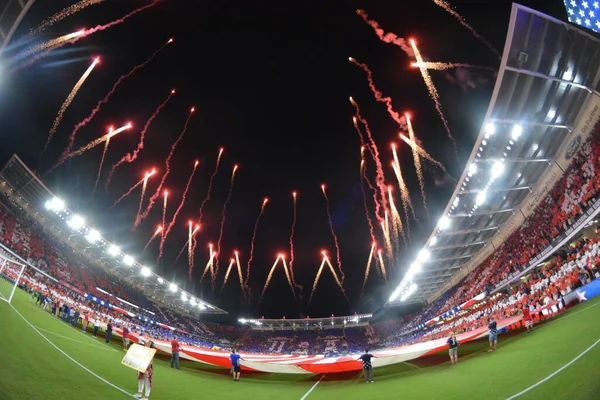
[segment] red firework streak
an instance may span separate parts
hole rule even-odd
[[[150,125],[160,112],[166,105],[169,101],[175,92],[174,88],[169,94],[165,101],[157,107],[157,108],[147,121],[144,126],[140,134],[140,138],[136,148],[132,153],[129,153],[122,157],[117,163],[113,165],[107,179],[106,187],[108,187],[117,167],[126,162],[131,163],[136,160],[139,153],[144,147],[145,136]]]
[[[267,204],[269,199],[265,198],[262,204],[260,212],[255,223],[250,249],[248,262],[247,263],[247,270],[244,285],[247,290],[250,295],[249,290],[248,282],[250,274],[251,262],[252,262],[255,243],[256,236],[259,223],[264,212],[266,204]]]
[[[158,234],[162,232],[163,228],[161,225],[159,225],[154,233],[148,241],[144,247],[142,253],[143,254],[150,244]]]
[[[129,123],[127,125],[113,132],[113,127],[110,128],[109,133],[106,140],[99,167],[97,176],[91,196],[93,198],[94,195],[97,188],[98,183],[100,179],[102,171],[105,158],[107,152],[111,137],[115,135],[120,131],[131,128],[133,124]]]
[[[217,243],[217,249],[216,254],[215,267],[213,277],[213,286],[214,286],[219,266],[218,262],[223,235],[224,231],[224,227],[226,219],[226,212],[227,206],[231,198],[233,189],[235,174],[238,168],[238,165],[234,165],[232,172],[229,191],[226,199],[223,206],[221,217],[220,232],[219,237]]]
[[[154,57],[165,48],[168,44],[172,43],[173,39],[170,39],[157,50],[144,62],[136,66],[126,74],[121,76],[113,86],[107,95],[97,103],[96,107],[92,111],[90,115],[76,125],[69,138],[67,147],[61,156],[58,163],[51,169],[51,171],[64,163],[72,148],[78,131],[90,122],[99,111],[102,105],[108,102],[109,98],[113,95],[117,88],[121,83],[132,75],[138,70],[144,67],[151,62]]]
[[[357,14],[369,25],[373,28],[380,40],[384,42],[393,44],[400,47],[409,57],[414,57],[414,53],[411,47],[405,39],[399,37],[393,33],[385,33],[383,29],[379,25],[376,21],[370,20],[368,19],[368,15],[362,10],[357,10]]]
[[[192,173],[190,175],[183,193],[181,201],[174,214],[168,226],[166,227],[161,239],[159,251],[159,255],[157,261],[161,259],[163,254],[164,244],[172,228],[175,224],[178,216],[185,203],[186,199],[191,183],[196,171],[198,164],[199,166],[199,161],[195,161]],[[166,195],[165,200],[166,202]]]
[[[138,186],[142,185],[146,181],[149,176],[147,172],[144,178],[131,187],[129,190],[113,203],[113,204],[110,208],[114,207],[121,201],[126,197],[132,193]],[[152,175],[155,173],[155,169],[151,174]]]
[[[145,178],[144,179],[143,183],[142,188],[138,210],[136,214],[136,219],[137,217],[141,211],[142,207],[148,180],[150,176],[154,175],[156,172],[155,168],[149,173],[147,173]]]
[[[301,294],[302,286],[297,284],[295,280],[293,265],[295,257],[294,250],[294,245],[293,241],[295,232],[295,228],[297,221],[297,191],[292,192],[293,200],[293,220],[292,224],[290,237],[289,241],[290,245],[290,254],[289,271],[294,287],[299,289],[299,293]]]
[[[382,219],[381,212],[382,214],[382,207],[379,201],[377,196],[378,192],[376,188],[370,182],[366,173],[366,166],[361,170],[361,171],[370,188],[374,191],[373,198],[375,206],[375,216],[380,223]],[[364,160],[364,151],[367,146],[364,140],[363,135],[358,125],[356,117],[353,117],[353,123],[357,132],[359,135],[362,143],[361,150],[361,160],[365,161]]]
[[[153,207],[156,200],[159,196],[162,188],[171,170],[170,167],[170,163],[176,148],[179,143],[185,134],[190,120],[196,108],[192,107],[184,125],[183,129],[181,133],[172,146],[169,154],[165,160],[165,172],[162,177],[159,185],[152,197],[149,199],[149,203],[145,211],[140,215],[139,215],[134,224],[133,229],[137,227],[142,220],[146,218]]]
[[[376,242],[373,242],[372,245],[368,259],[367,265],[366,267],[365,274],[361,290],[361,298],[363,294],[364,292],[364,288],[366,284],[369,275],[371,264],[373,257],[374,251],[376,247]]]
[[[342,283],[345,279],[345,276],[342,267],[341,259],[340,254],[340,250],[337,236],[335,233],[333,225],[332,220],[330,209],[330,205],[328,197],[326,193],[325,186],[326,185],[322,184],[321,189],[325,199],[326,205],[326,209],[330,228],[334,241],[336,249],[336,257],[338,268],[340,272]]]
[[[387,189],[385,183],[385,178],[381,161],[379,155],[379,151],[370,131],[367,120],[362,117],[360,113],[360,109],[357,103],[350,96],[350,102],[355,107],[357,119],[361,121],[365,129],[369,143],[366,146],[374,161],[376,166],[376,184],[379,189],[379,194],[381,198],[381,203],[384,212],[388,210],[387,199]]]
[[[377,89],[373,81],[372,72],[366,64],[357,62],[354,58],[350,57],[349,60],[356,65],[362,68],[366,72],[369,85],[374,95],[376,100],[380,102],[385,103],[388,113],[401,128],[401,129],[406,130],[406,122],[403,116],[402,116],[397,112],[393,110],[391,97],[384,97],[382,93]]]
[[[367,202],[367,198],[365,190],[364,185],[363,179],[365,179],[365,161],[363,157],[360,166],[360,174],[361,190],[363,197],[363,202],[365,211],[365,215],[369,226],[370,234],[372,242],[375,244],[376,240],[374,232],[374,227],[370,216],[368,207]],[[362,147],[361,149],[361,156],[362,154]]]

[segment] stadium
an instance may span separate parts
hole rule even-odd
[[[138,254],[124,243],[130,227],[120,241],[98,231],[100,213],[92,212],[92,199],[73,209],[63,187],[13,151],[0,171],[0,399],[152,398],[165,399],[258,397],[262,399],[389,398],[396,396],[412,398],[561,399],[600,399],[600,346],[600,198],[600,37],[586,28],[586,20],[572,20],[576,25],[514,3],[508,21],[501,21],[507,34],[491,96],[469,156],[459,163],[462,175],[453,182],[432,228],[422,238],[405,241],[406,253],[398,250],[405,231],[387,229],[386,187],[380,199],[374,183],[374,205],[386,208],[380,250],[373,240],[362,288],[363,292],[372,261],[378,277],[387,281],[375,291],[386,297],[375,308],[353,307],[349,314],[271,318],[241,307],[234,308],[214,291],[226,210],[238,165],[233,166],[228,196],[222,208],[221,237],[211,243],[207,266],[195,250],[198,225],[190,220],[179,256],[187,254],[190,281],[174,272],[176,261],[159,269],[166,233],[175,223],[195,172],[196,163],[171,224],[165,224],[166,190],[161,224]],[[288,279],[272,283],[279,294],[302,291],[294,278],[292,233],[290,241],[292,259],[279,253],[261,290],[249,290],[250,258],[247,272],[243,272],[235,249],[221,287],[238,279],[243,298],[254,298],[258,305],[276,299],[264,296],[275,271]],[[347,296],[338,248],[337,262],[333,251],[324,253],[307,303]],[[12,51],[15,34],[34,1],[9,1],[0,5],[0,51]],[[141,261],[156,237],[160,237],[160,253],[154,267]],[[403,122],[412,136],[402,139],[414,149],[419,148],[408,116]],[[314,297],[322,271],[334,277],[320,284],[328,297]],[[331,232],[335,236],[326,189],[322,186]],[[192,269],[197,263],[202,276],[193,283],[205,289],[192,286]],[[152,349],[152,356],[146,360],[135,350],[143,347]],[[105,143],[103,162],[114,127],[97,144]],[[458,362],[452,361],[452,340],[458,340]],[[252,247],[267,198],[253,227]],[[146,186],[154,169],[133,187]],[[152,390],[141,391],[143,379],[149,379]],[[437,63],[423,62],[417,49],[413,54],[420,65]],[[361,160],[360,176],[370,185]],[[27,61],[15,67],[14,74],[27,67]],[[1,139],[9,148],[12,139],[2,135]],[[395,208],[390,189],[390,217]],[[136,224],[144,201],[142,190]],[[173,150],[185,132],[193,109]],[[81,7],[102,3],[81,1]],[[366,376],[372,362],[374,378]],[[142,369],[133,368],[134,361],[144,364]],[[166,244],[178,250],[182,243]]]

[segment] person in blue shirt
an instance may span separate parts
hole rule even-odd
[[[235,349],[232,349],[232,353],[230,354],[230,358],[232,365],[232,370],[233,380],[235,381],[239,381],[241,370],[240,360],[243,360],[240,355],[236,353]]]
[[[489,320],[488,330],[490,347],[488,351],[489,352],[495,351],[496,350],[497,342],[497,324],[493,317],[492,316]]]

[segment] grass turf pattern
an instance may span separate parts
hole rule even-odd
[[[375,384],[364,384],[359,373],[327,374],[306,399],[312,400],[351,399],[389,399],[395,397],[415,399],[506,399],[535,384],[571,361],[600,338],[600,297],[572,309],[560,317],[538,327],[528,337],[520,332],[499,336],[498,351],[487,354],[487,340],[477,341],[459,347],[459,364],[450,366],[446,351],[407,363],[375,369]],[[0,399],[120,399],[128,396],[83,369],[51,345],[31,327],[5,302],[0,301]],[[241,382],[232,382],[227,370],[193,362],[181,361],[181,370],[170,369],[168,359],[160,357],[154,363],[154,385],[150,398],[160,400],[207,398],[236,399],[251,397],[258,399],[301,399],[321,377],[315,376],[251,373],[242,373]],[[59,320],[28,301],[28,295],[18,289],[13,299],[13,306],[51,342],[79,363],[107,381],[131,394],[137,391],[136,372],[119,364],[124,354],[118,339],[107,345],[102,337],[96,338]],[[523,395],[519,399],[600,399],[600,381],[597,377],[600,369],[600,344],[560,373]]]

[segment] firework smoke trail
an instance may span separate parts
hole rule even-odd
[[[138,209],[136,215],[136,219],[137,217],[141,211],[142,206],[145,193],[147,187],[147,183],[150,176],[154,175],[156,172],[156,170],[153,170],[149,173],[147,173],[143,181],[142,189]]]
[[[85,152],[107,141],[114,136],[119,133],[123,131],[132,127],[132,125],[128,124],[116,130],[113,130],[113,126],[109,128],[109,132],[107,134],[100,137],[91,142],[66,156],[65,160],[81,155]]]
[[[365,272],[365,274],[361,290],[361,296],[360,294],[361,298],[364,292],[364,288],[366,284],[370,271],[371,263],[373,258],[374,250],[376,246],[376,242],[373,242],[372,245],[369,256],[368,255],[368,260]]]
[[[162,231],[163,227],[159,225],[154,233],[148,241],[144,247],[142,253],[143,254],[150,244],[158,234]]]
[[[397,246],[398,238],[401,235],[406,246],[407,243],[404,228],[402,221],[394,202],[392,194],[392,187],[389,185],[388,189],[390,209],[391,213],[392,222],[396,243]]]
[[[294,298],[296,298],[296,294],[292,278],[287,264],[285,260],[285,258],[283,255],[282,260],[282,261],[287,280],[289,284],[291,290],[294,296]]]
[[[216,275],[218,272],[219,267],[218,260],[220,253],[221,245],[223,237],[224,231],[224,227],[226,219],[226,210],[232,194],[234,183],[235,174],[238,168],[238,165],[234,165],[232,173],[230,182],[230,186],[228,194],[223,206],[221,217],[220,232],[219,237],[217,243],[217,254],[215,262],[215,274],[213,280],[216,279]]]
[[[360,67],[364,70],[367,75],[368,83],[370,88],[374,95],[376,100],[380,102],[385,103],[388,113],[401,128],[405,130],[406,122],[403,117],[397,112],[393,110],[392,101],[391,97],[384,97],[382,93],[377,89],[373,81],[372,72],[366,64],[357,62],[354,58],[350,57],[349,61]]]
[[[144,126],[140,134],[140,138],[136,148],[132,153],[129,153],[122,157],[117,163],[113,165],[107,179],[106,186],[108,187],[117,167],[126,162],[131,163],[136,160],[139,153],[144,147],[145,136],[150,125],[160,112],[166,105],[169,101],[175,92],[175,90],[171,90],[168,96],[165,101],[158,106],[154,112],[147,121]]]
[[[37,28],[31,30],[29,35],[37,34],[43,31],[49,27],[75,13],[80,11],[89,6],[103,2],[105,0],[82,0],[77,3],[65,8],[59,12],[53,15],[40,24]]]
[[[447,133],[448,138],[452,141],[454,147],[455,153],[457,152],[455,140],[452,135],[449,128],[448,123],[442,111],[441,104],[439,100],[439,94],[437,90],[427,69],[423,67],[419,67],[422,76],[431,97],[434,102],[437,111],[439,116],[442,121]],[[415,57],[418,63],[421,65],[425,62],[424,61],[416,45],[415,41],[411,38],[410,42],[414,51]]]
[[[17,54],[14,58],[22,59],[26,58],[32,55],[43,51],[49,49],[53,50],[62,46],[60,45],[65,43],[77,37],[81,36],[85,34],[85,30],[81,30],[76,32],[65,35],[59,37],[31,47]]]
[[[213,247],[212,243],[209,243],[209,247],[210,257],[208,262],[205,268],[202,276],[200,280],[200,282],[203,280],[208,270],[210,269],[211,273],[212,276],[213,274],[213,261],[215,254],[213,251]]]
[[[187,243],[186,244],[188,247],[188,270],[192,270],[193,269],[194,259],[193,255],[192,246],[194,242],[195,235],[200,228],[200,225],[196,225],[195,229],[193,231],[191,230],[192,224],[191,220],[190,223],[190,230]],[[182,251],[185,247],[185,244],[182,249]]]
[[[326,204],[326,208],[330,229],[333,237],[336,250],[336,259],[339,270],[342,278],[342,283],[345,278],[344,272],[343,274],[341,259],[340,254],[340,249],[337,236],[335,233],[333,225],[332,220],[330,209],[330,205],[328,197],[325,189],[325,185],[321,185],[322,192],[324,196]]]
[[[253,254],[257,231],[260,221],[265,209],[265,207],[268,202],[268,198],[265,198],[262,205],[260,212],[256,220],[253,232],[250,249],[249,258],[247,264],[247,269],[245,281],[244,285],[248,291],[249,289],[248,282],[250,274],[251,263],[253,259]]]
[[[259,299],[259,303],[262,301],[263,297],[268,286],[272,278],[275,269],[282,255],[280,253],[271,268],[264,286],[263,290]]]
[[[429,213],[426,200],[426,195],[424,185],[424,179],[421,165],[421,161],[419,153],[415,147],[411,146],[413,157],[415,167],[419,183],[423,204],[428,215]],[[409,118],[408,113],[406,117],[408,127],[409,137],[411,141],[415,142],[415,135],[410,120],[410,116]]]
[[[99,167],[96,181],[95,181],[93,189],[91,194],[91,198],[93,198],[99,181],[101,176],[103,165],[110,141],[110,138],[115,135],[113,134],[112,133],[112,127],[111,127],[107,136],[107,137],[103,151],[101,158]]]
[[[452,9],[452,7],[446,1],[442,0],[432,0],[435,4],[442,8],[453,16],[465,27],[479,40],[484,44],[501,60],[501,56],[499,52],[482,36],[471,26],[469,25],[459,13]]]
[[[297,221],[297,192],[294,191],[292,194],[293,196],[293,219],[289,241],[290,245],[290,256],[289,269],[291,276],[291,278],[295,288],[298,288],[301,292],[302,286],[297,284],[295,278],[293,267],[293,265],[295,258],[294,245],[293,241],[295,233],[295,228]]]
[[[409,214],[408,210],[410,210],[414,219],[417,220],[415,213],[405,181],[402,175],[401,169],[396,151],[396,147],[394,143],[392,143],[392,151],[394,160],[392,163],[392,167],[394,171],[398,181],[402,203],[406,218],[407,224],[407,229],[409,226]]]
[[[112,206],[109,208],[111,209],[114,207],[126,197],[132,193],[137,187],[143,184],[146,179],[147,178],[144,178],[138,182],[134,185],[124,194],[114,202]]]
[[[64,113],[71,103],[77,93],[100,59],[98,56],[80,78],[73,88],[60,108],[58,114],[53,123],[53,125],[49,132],[49,136],[41,154],[44,154],[58,127],[62,118]]]
[[[166,223],[166,214],[168,198],[168,191],[166,190],[165,189],[164,194],[163,208],[162,215],[162,225],[163,229],[165,229]]]
[[[429,70],[436,70],[440,71],[455,68],[460,68],[479,69],[486,70],[492,72],[497,72],[497,69],[490,67],[483,66],[479,66],[463,63],[456,63],[434,62],[425,62],[421,63],[415,62],[410,65],[417,68],[422,67]]]
[[[189,122],[196,108],[192,107],[184,125],[183,129],[181,133],[172,146],[170,152],[165,160],[165,171],[162,177],[158,187],[153,195],[149,200],[149,203],[145,211],[137,217],[133,227],[134,230],[138,226],[141,221],[146,218],[153,207],[156,200],[159,196],[162,188],[167,178],[171,171],[170,164],[172,158],[177,146],[185,134],[187,130]]]
[[[406,137],[406,136],[400,132],[399,137],[411,147],[413,151],[417,151],[420,155],[422,157],[429,161],[433,164],[439,167],[444,173],[449,174],[443,164],[436,160],[414,141]]]
[[[239,254],[237,250],[234,252],[237,266],[237,270],[241,288],[245,298],[246,298],[246,294],[245,287],[242,270],[241,265],[239,259]]]
[[[325,257],[327,265],[329,266],[330,270],[332,273],[337,284],[341,290],[343,295],[344,295],[345,299],[349,302],[349,300],[343,287],[342,283],[338,277],[336,272],[332,265],[327,257]]]
[[[79,130],[90,122],[99,111],[102,105],[108,102],[109,98],[113,95],[117,88],[121,83],[132,75],[138,70],[144,67],[150,63],[156,55],[158,55],[168,44],[172,43],[172,39],[170,39],[151,55],[147,60],[142,63],[137,65],[126,74],[121,76],[113,86],[106,96],[98,102],[95,108],[91,111],[90,115],[76,125],[70,135],[68,145],[67,147],[61,156],[58,164],[53,167],[52,170],[64,163],[72,148],[75,140],[76,135]]]
[[[387,201],[385,179],[383,168],[379,155],[379,152],[376,144],[374,140],[366,119],[361,116],[360,109],[357,103],[350,96],[350,102],[355,108],[356,112],[356,116],[361,122],[365,128],[368,140],[367,148],[372,157],[375,162],[376,168],[376,185],[379,189],[382,209],[387,211]]]
[[[385,266],[381,252],[381,250],[378,250],[378,255],[380,263],[380,266],[385,279],[387,282],[387,273],[385,267]]]
[[[387,225],[386,226],[386,221],[385,221],[381,223],[381,224],[384,240],[384,245],[388,259],[391,259],[392,255],[392,246],[390,237]]]
[[[413,57],[414,55],[413,49],[411,47],[406,41],[405,39],[399,37],[391,32],[386,34],[376,21],[370,20],[369,21],[368,16],[365,11],[361,10],[357,10],[357,14],[369,25],[375,30],[375,32],[381,41],[393,44],[400,47],[409,57]]]
[[[363,197],[363,202],[365,210],[365,214],[369,227],[370,234],[372,242],[375,243],[376,239],[375,238],[373,223],[371,218],[369,212],[366,193],[364,186],[365,172],[365,161],[363,157],[360,166],[360,174],[361,190]]]
[[[188,261],[190,258],[191,248],[187,246],[192,246],[194,242],[193,238],[197,232],[200,228],[200,225],[196,225],[193,232],[192,232],[190,227],[190,234],[187,241],[185,242],[177,256],[173,264],[176,264],[179,259],[187,247],[188,247]],[[194,224],[191,222],[190,220],[190,224]]]
[[[191,183],[196,171],[199,161],[196,161],[194,165],[193,170],[187,182],[186,186],[182,195],[181,201],[174,214],[170,222],[164,231],[163,236],[162,234],[159,251],[159,255],[157,261],[161,259],[163,254],[164,244],[169,234],[176,222],[178,216],[186,201],[187,196]],[[165,211],[166,209],[166,199],[167,195],[165,193]],[[163,216],[167,213],[163,212]]]
[[[227,281],[232,267],[235,261],[232,257],[230,260],[230,263],[226,271],[226,272],[223,284],[222,285],[221,290],[223,289]]]
[[[325,266],[326,260],[325,255],[322,262],[323,263],[321,263],[314,281],[310,297],[308,303],[309,305],[311,301],[314,293],[316,289],[324,267]]]

